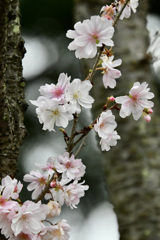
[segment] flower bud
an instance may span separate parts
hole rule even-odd
[[[59,202],[53,201],[49,201],[49,203],[47,205],[49,209],[50,213],[49,211],[49,214],[46,216],[50,218],[55,217],[60,215],[61,211],[61,209],[58,203]]]
[[[143,117],[145,121],[149,123],[151,121],[151,117],[148,113],[147,115],[144,115]]]
[[[108,100],[112,102],[116,101],[114,100],[116,99],[112,96],[108,97]]]

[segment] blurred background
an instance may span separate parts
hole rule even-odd
[[[25,97],[29,106],[25,118],[25,124],[28,131],[28,135],[21,149],[19,161],[19,166],[21,170],[18,178],[22,178],[24,174],[36,168],[34,163],[39,162],[44,163],[51,156],[56,156],[65,152],[65,145],[62,134],[57,129],[56,133],[43,131],[35,112],[35,107],[31,105],[30,100],[36,100],[39,95],[39,87],[45,84],[56,83],[58,78],[59,74],[63,72],[68,74],[72,79],[77,78],[83,79],[86,75],[83,61],[75,59],[74,52],[70,52],[67,48],[70,40],[66,38],[66,33],[68,29],[73,29],[75,15],[74,10],[74,0],[20,0],[22,33],[25,43],[26,53],[23,60],[24,76],[26,84],[25,91]],[[112,206],[108,201],[108,197],[105,180],[104,181],[102,155],[98,147],[96,138],[94,133],[90,133],[87,139],[87,143],[80,155],[87,170],[85,177],[86,184],[90,186],[90,188],[81,202],[77,209],[72,210],[68,208],[63,208],[61,218],[66,218],[68,222],[72,227],[71,240],[96,240],[100,237],[101,240],[118,240],[119,238],[117,219]],[[151,0],[150,7],[147,18],[146,26],[149,31],[150,42],[151,44],[148,50],[153,56],[153,67],[157,81],[160,77],[160,17],[160,2]],[[80,116],[79,128],[83,127],[84,120],[88,124],[93,121],[91,112],[85,111]],[[72,124],[68,125],[68,132]],[[100,8],[96,10],[99,15]],[[22,195],[26,197],[27,191]],[[159,46],[159,51],[155,51]]]

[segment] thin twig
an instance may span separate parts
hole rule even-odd
[[[74,121],[72,129],[71,134],[70,140],[68,142],[66,151],[69,152],[70,156],[72,154],[73,144],[74,139],[77,125],[78,119],[78,114],[76,114],[78,113],[74,114]]]
[[[103,45],[100,49],[97,57],[95,62],[91,71],[91,75],[90,73],[89,78],[90,82],[92,82],[93,78],[94,75],[98,64],[103,51],[105,47],[104,43]]]
[[[83,138],[83,140],[80,145],[75,154],[75,159],[77,155],[78,155],[82,148],[85,144],[85,142],[87,135]]]

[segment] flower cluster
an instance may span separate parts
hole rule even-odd
[[[3,235],[10,240],[69,240],[69,235],[70,227],[64,219],[54,225],[49,219],[60,215],[62,205],[65,204],[71,208],[76,208],[81,199],[85,194],[89,187],[81,180],[85,173],[85,167],[80,158],[76,159],[74,155],[74,147],[81,141],[82,141],[75,155],[77,156],[84,144],[85,137],[93,127],[101,139],[100,143],[102,151],[109,151],[111,146],[115,146],[120,138],[116,130],[117,124],[111,109],[118,109],[121,117],[124,118],[132,114],[134,119],[137,120],[142,116],[149,123],[151,119],[150,115],[152,112],[153,102],[148,100],[153,98],[154,94],[149,91],[148,84],[136,82],[130,90],[128,96],[112,97],[108,97],[108,100],[99,116],[92,124],[77,132],[76,126],[78,119],[78,115],[81,111],[82,107],[90,109],[94,100],[89,94],[92,87],[92,78],[96,70],[102,70],[103,77],[102,79],[105,88],[112,88],[116,87],[116,79],[121,76],[121,72],[115,68],[122,64],[121,59],[115,60],[112,52],[114,28],[118,19],[128,18],[131,14],[131,10],[135,12],[138,5],[138,0],[131,0],[126,2],[125,0],[116,0],[109,6],[103,6],[101,10],[101,16],[93,16],[89,19],[79,22],[74,25],[74,30],[69,30],[66,35],[73,40],[68,46],[69,50],[75,50],[75,54],[77,58],[92,58],[96,56],[98,47],[102,47],[101,48],[93,68],[90,72],[87,78],[83,81],[77,78],[70,82],[71,77],[64,73],[60,73],[57,84],[46,84],[40,87],[39,91],[41,96],[35,101],[30,102],[37,107],[36,112],[40,122],[43,124],[43,130],[55,131],[54,126],[66,128],[71,120],[75,119],[70,137],[63,128],[64,139],[69,150],[62,155],[56,157],[50,157],[44,165],[36,163],[40,170],[34,170],[24,176],[24,181],[29,182],[27,189],[32,192],[32,201],[26,201],[22,203],[19,196],[23,186],[20,182],[7,176],[3,178],[0,187],[0,228]],[[46,204],[42,204],[43,197],[49,202]],[[111,108],[107,105],[114,102]],[[112,47],[108,50],[106,46]],[[121,104],[120,108],[117,104]]]
[[[39,240],[52,239],[57,236],[59,240],[68,240],[69,237],[68,232],[70,231],[70,227],[64,219],[56,224],[52,224],[52,226],[48,226],[44,224],[47,218],[56,216],[60,213],[58,212],[59,206],[52,202],[47,205],[41,203],[41,201],[35,203],[31,201],[26,201],[22,203],[19,198],[19,193],[21,192],[23,185],[15,179],[12,180],[9,176],[5,176],[7,177],[3,178],[0,187],[0,226],[1,232],[4,236],[10,240],[21,240],[26,239]],[[52,238],[47,237],[52,234]]]
[[[97,120],[96,124],[94,126],[95,131],[96,131],[101,139],[100,142],[102,151],[108,151],[110,150],[110,146],[114,146],[117,144],[117,140],[121,138],[120,137],[115,130],[115,129],[117,126],[117,124],[115,120],[115,116],[113,115],[111,110],[107,110],[106,112],[103,112]]]
[[[73,119],[73,114],[81,112],[81,107],[87,108],[91,108],[94,100],[89,94],[90,89],[92,88],[92,84],[87,80],[82,82],[80,79],[74,79],[70,84],[70,77],[67,76],[67,74],[61,73],[58,79],[58,84],[48,84],[41,86],[39,90],[41,95],[36,101],[31,101],[31,103],[37,106],[36,111],[37,115],[39,119],[40,123],[43,123],[43,130],[55,131],[54,129],[54,125],[65,128],[68,126],[69,121]]]
[[[102,18],[107,19],[112,22],[114,22],[116,15],[121,12],[122,9],[126,1],[124,0],[119,0],[121,1],[116,0],[115,2],[110,5],[103,6],[101,10],[102,14]],[[120,19],[123,20],[125,18],[129,18],[131,15],[131,10],[135,13],[139,3],[137,2],[140,0],[130,0],[125,7],[123,11],[120,16]]]
[[[79,202],[79,199],[84,196],[84,191],[89,189],[88,185],[83,185],[84,182],[79,183],[78,181],[84,176],[85,171],[85,167],[80,159],[75,159],[73,154],[70,158],[68,151],[63,154],[64,155],[59,155],[57,158],[51,157],[48,159],[46,165],[44,166],[39,165],[42,171],[42,174],[38,171],[31,171],[31,173],[24,176],[24,181],[31,182],[28,186],[27,189],[30,191],[34,190],[32,194],[32,199],[36,199],[39,195],[44,189],[48,181],[52,178],[50,185],[50,187],[45,195],[46,200],[51,199],[59,203],[61,207],[64,203],[72,208],[76,208],[76,206]]]

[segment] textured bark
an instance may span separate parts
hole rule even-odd
[[[26,132],[23,122],[23,116],[26,109],[26,105],[24,101],[24,82],[22,76],[22,59],[25,51],[23,41],[20,34],[19,9],[19,0],[0,0],[0,180],[7,175],[14,177],[17,172],[17,162],[19,153],[19,149]],[[0,234],[0,240],[5,240],[6,238]]]
[[[159,159],[160,153],[160,144],[159,140],[160,134],[159,121],[160,123],[159,100],[156,91],[156,86],[150,68],[149,62],[146,54],[146,50],[148,46],[148,39],[147,32],[145,28],[146,22],[145,18],[147,12],[148,4],[148,0],[142,0],[136,14],[132,14],[131,18],[118,23],[114,39],[115,45],[114,51],[116,55],[115,59],[122,58],[123,63],[121,68],[122,74],[121,79],[117,80],[119,86],[113,91],[105,90],[102,84],[102,76],[96,75],[94,82],[96,87],[93,91],[93,96],[98,101],[94,106],[93,113],[95,117],[99,114],[105,102],[104,98],[113,94],[114,96],[125,95],[136,80],[142,82],[144,81],[148,82],[151,89],[156,95],[154,113],[150,124],[146,123],[143,119],[135,122],[132,117],[124,119],[120,119],[117,112],[118,132],[121,137],[121,141],[119,141],[117,146],[112,148],[109,152],[104,153],[104,165],[107,185],[108,185],[110,200],[114,204],[118,219],[121,240],[160,240],[160,234],[160,163]],[[79,19],[84,19],[94,14],[98,14],[101,7],[99,3],[106,4],[106,1],[88,1],[78,0],[75,5],[75,16]]]
[[[19,0],[0,0],[0,179],[8,174],[12,177],[14,177],[17,171],[17,162],[19,151],[20,146],[25,135],[25,128],[23,122],[23,117],[26,107],[24,100],[24,82],[22,76],[22,59],[25,51],[23,41],[20,34],[19,9]]]

